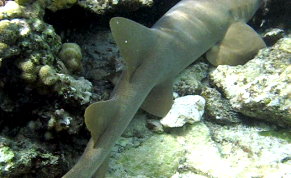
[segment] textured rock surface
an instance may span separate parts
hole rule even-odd
[[[213,122],[221,124],[233,124],[241,122],[239,114],[233,110],[228,100],[222,97],[220,93],[215,89],[214,88],[204,87],[202,92],[201,95],[205,98],[206,102],[205,109],[205,119],[210,121]]]
[[[163,118],[160,121],[163,126],[168,127],[181,127],[188,123],[192,124],[201,120],[204,112],[205,100],[204,98],[198,95],[188,95],[186,96],[181,97],[175,99],[171,109],[167,115]]]
[[[215,85],[222,90],[225,95],[230,101],[231,104],[234,109],[248,116],[273,122],[279,125],[286,126],[286,125],[291,126],[291,98],[290,94],[291,88],[290,84],[291,80],[290,76],[291,72],[290,60],[291,58],[291,38],[283,38],[276,43],[273,47],[261,50],[257,56],[246,64],[242,66],[237,66],[233,67],[229,66],[220,66],[210,74],[210,78]]]
[[[203,85],[202,86],[201,80],[203,80],[208,74],[208,64],[207,64],[203,62],[199,62],[195,63],[186,68],[176,79],[174,83],[173,90],[179,94],[180,96],[197,94],[200,92]],[[201,60],[206,60],[204,59],[203,59]]]
[[[123,11],[133,11],[138,9],[141,7],[148,7],[152,5],[153,4],[153,0],[103,0],[99,1],[93,0],[85,0],[83,1],[78,1],[79,5],[90,10],[95,13],[99,14],[103,14],[107,12],[118,11],[116,10]]]
[[[172,129],[169,133],[157,134],[152,134],[147,131],[145,134],[128,137],[123,136],[117,143],[114,148],[110,163],[110,168],[107,176],[111,178],[118,177],[159,177],[171,177],[175,178],[193,176],[217,177],[221,178],[228,177],[288,177],[290,166],[290,141],[275,137],[269,137],[261,136],[260,132],[272,129],[268,126],[255,124],[251,125],[244,125],[240,124],[231,127],[212,124],[208,123],[199,122],[179,129]],[[132,123],[127,130],[133,130],[138,126]],[[145,122],[136,117],[135,119],[139,120],[139,127]]]
[[[64,166],[64,160],[61,160],[59,156],[53,154],[46,150],[41,146],[37,144],[29,144],[26,139],[19,140],[17,143],[7,138],[0,136],[0,177],[19,177],[19,175],[30,175],[27,177],[35,177],[36,175],[39,177],[45,177],[48,171],[55,175],[62,176],[62,170],[59,166]]]
[[[268,29],[265,33],[264,35],[263,33],[263,38],[267,46],[271,46],[275,44],[278,40],[284,37],[284,30],[278,28],[274,28],[272,29]]]

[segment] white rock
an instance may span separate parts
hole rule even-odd
[[[192,123],[200,121],[204,112],[205,100],[204,98],[198,95],[189,95],[187,96],[186,96],[175,99],[174,103],[171,109],[167,115],[163,118],[160,121],[163,126],[168,127],[181,127],[187,123],[193,124]]]

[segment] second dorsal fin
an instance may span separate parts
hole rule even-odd
[[[118,103],[116,99],[117,98],[112,98],[112,99],[105,101],[96,102],[90,105],[86,108],[84,116],[85,118],[85,122],[86,126],[90,132],[93,139],[94,144],[94,148],[95,147],[98,140],[108,126],[109,124],[116,115],[118,110]]]
[[[115,17],[110,20],[110,26],[114,40],[119,48],[120,52],[126,63],[127,67],[127,75],[128,79],[130,78],[138,66],[142,64],[142,60],[149,54],[149,47],[153,48],[153,43],[155,39],[156,35],[155,31],[131,20],[125,18],[119,17]]]

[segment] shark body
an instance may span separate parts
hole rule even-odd
[[[90,132],[92,137],[79,161],[75,165],[64,177],[72,178],[103,177],[106,169],[106,161],[111,149],[116,141],[127,127],[139,108],[142,108],[148,112],[160,117],[165,116],[172,106],[172,86],[175,76],[202,55],[207,52],[206,56],[210,62],[216,65],[221,64],[229,64],[234,65],[244,63],[237,59],[247,58],[257,52],[261,48],[265,46],[261,39],[250,27],[245,24],[254,14],[261,4],[262,0],[182,0],[157,21],[152,28],[148,28],[142,25],[127,19],[120,17],[111,18],[110,25],[113,36],[127,65],[109,100],[93,103],[85,110],[85,123]],[[252,45],[246,44],[240,44],[240,41],[247,42],[242,37],[247,39],[251,38]],[[246,49],[242,52],[235,47]],[[232,51],[227,53],[227,50]]]

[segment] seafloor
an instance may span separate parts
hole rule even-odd
[[[113,39],[108,24],[111,17],[122,16],[150,27],[170,8],[176,4],[179,0],[104,0],[100,1],[92,0],[18,0],[12,1],[0,0],[0,177],[8,178],[29,177],[45,178],[61,177],[74,165],[83,151],[90,137],[83,120],[83,112],[90,103],[108,99],[114,87],[114,82],[125,67],[123,60]],[[291,177],[291,65],[291,38],[290,31],[291,5],[290,0],[267,0],[249,23],[263,38],[268,47],[260,50],[256,56],[244,65],[233,66],[223,65],[214,68],[203,56],[188,67],[176,78],[174,85],[174,104],[168,115],[161,119],[140,110],[112,149],[106,177],[173,178],[214,177],[220,178],[231,177],[269,177],[274,178]]]

